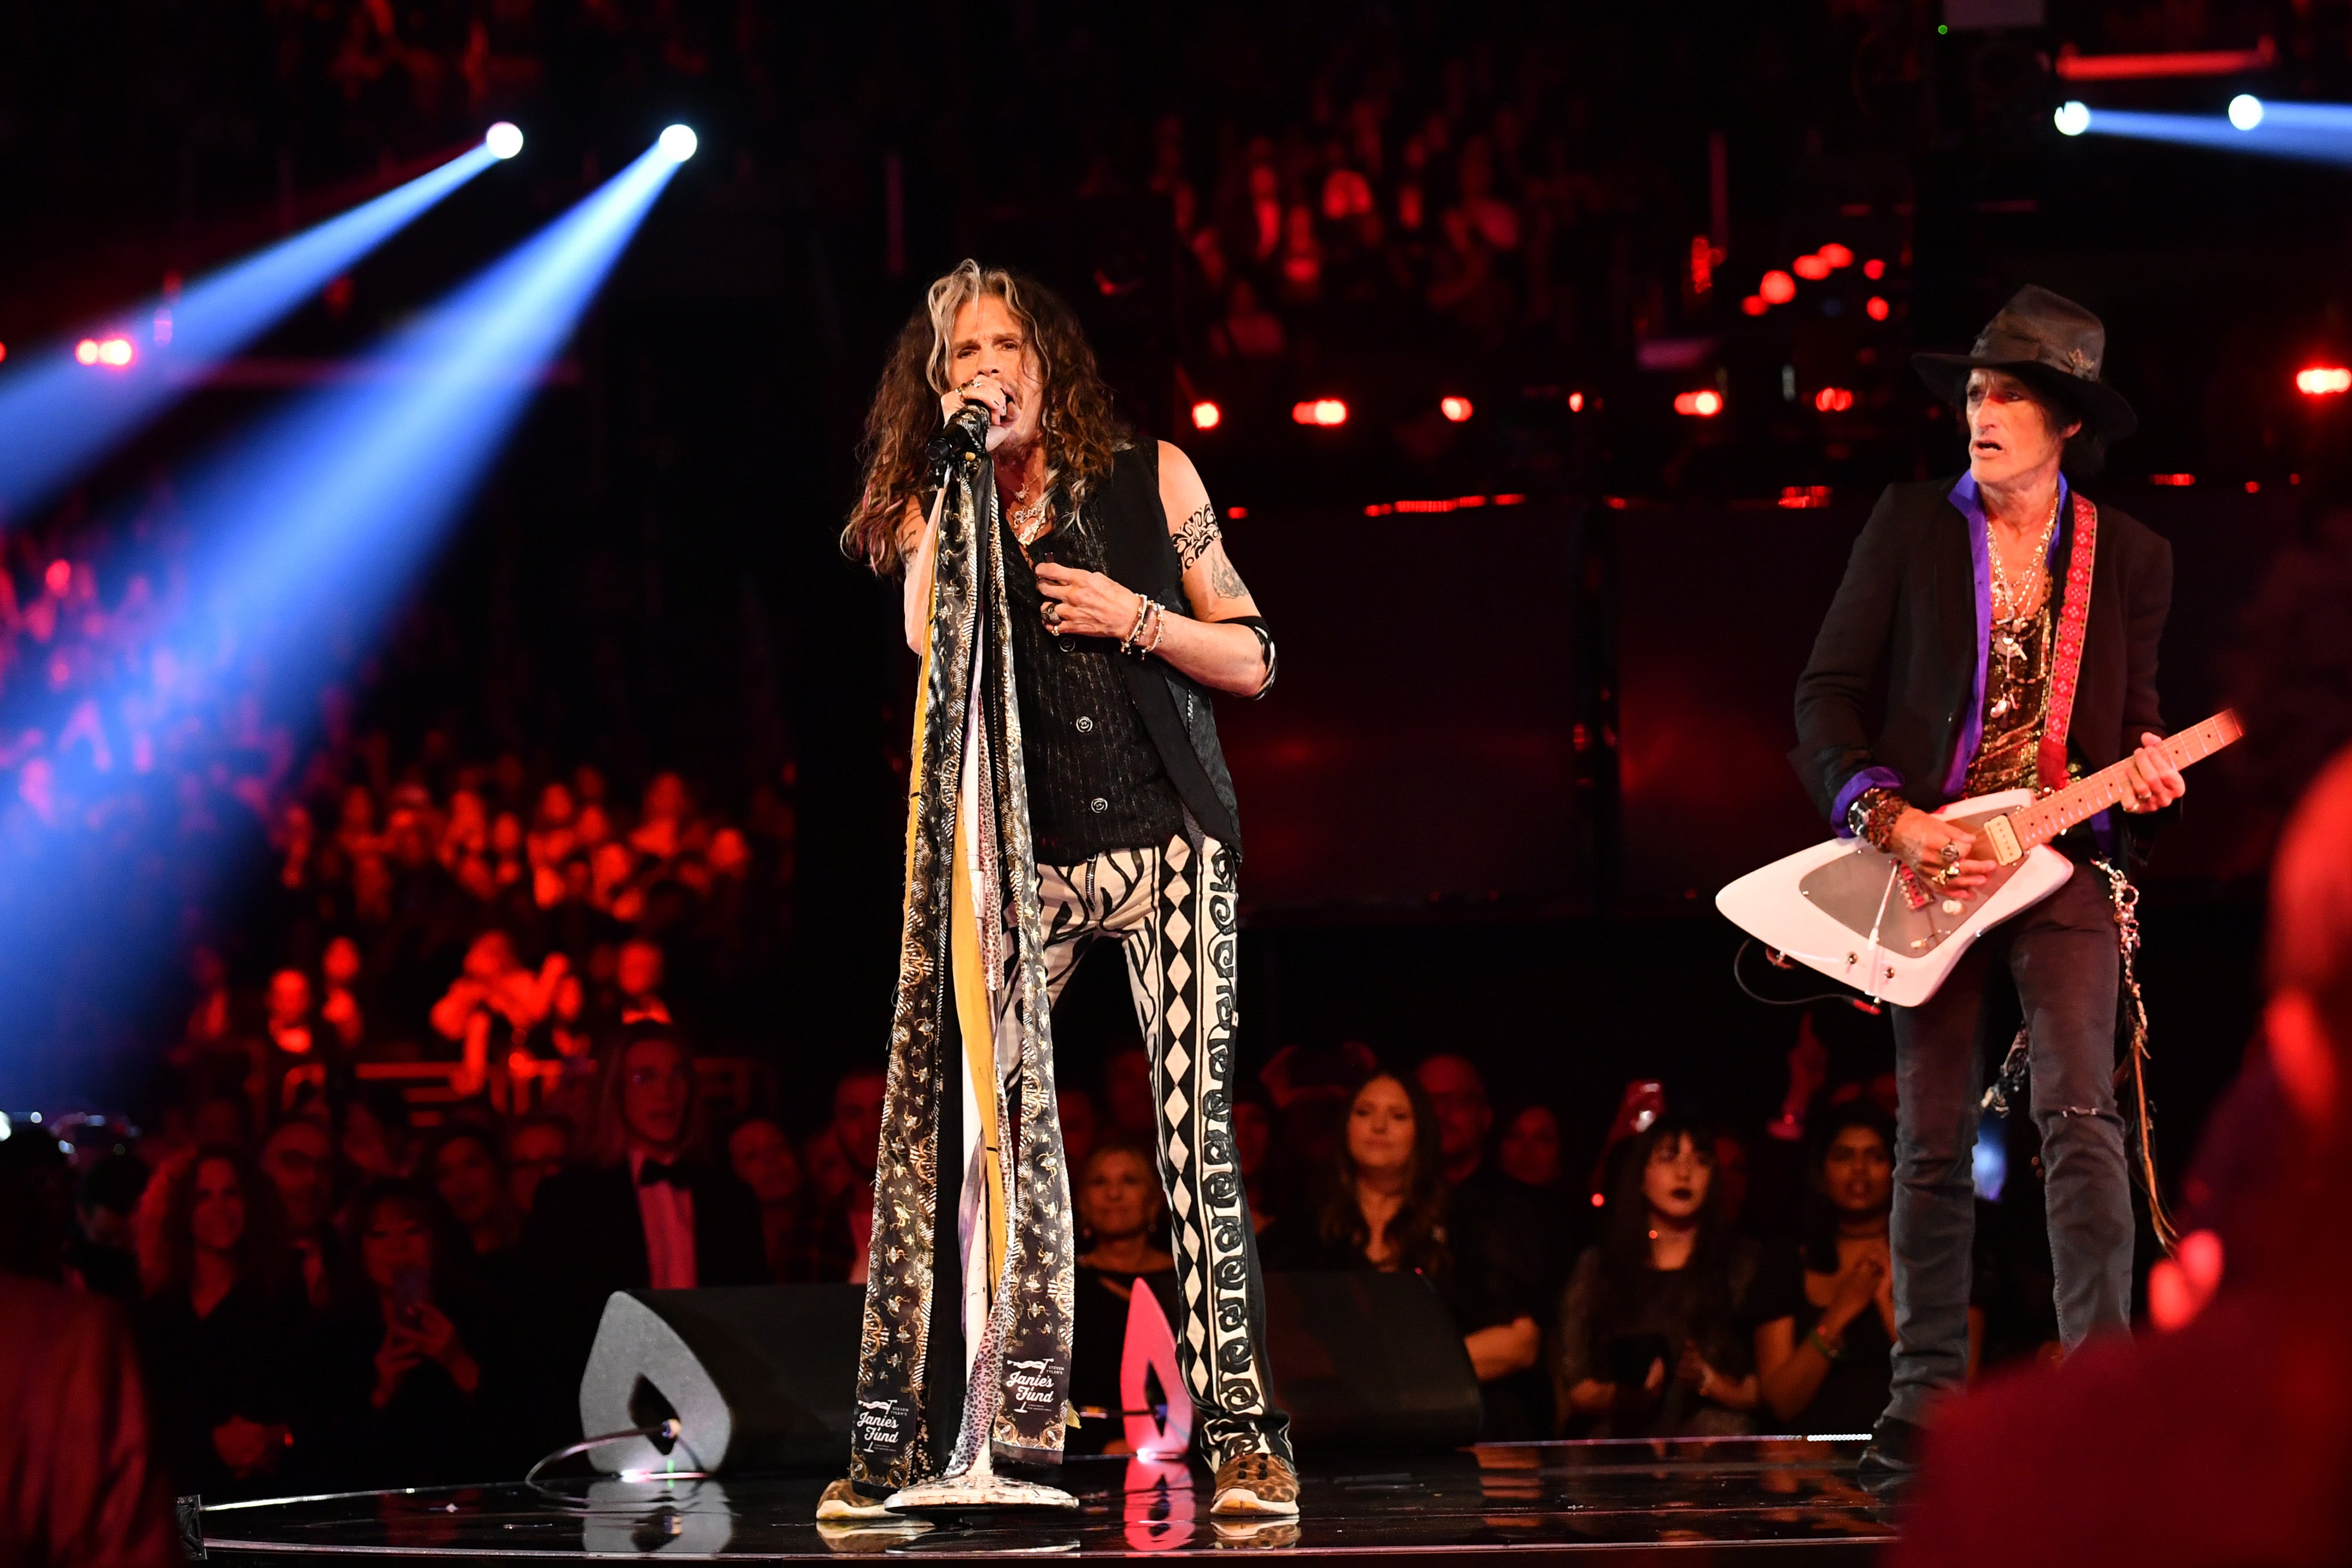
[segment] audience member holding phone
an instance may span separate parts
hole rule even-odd
[[[477,1349],[489,1335],[486,1316],[448,1265],[463,1245],[437,1197],[423,1185],[401,1177],[372,1183],[354,1201],[350,1223],[361,1275],[323,1330],[316,1388],[321,1451],[336,1454],[348,1473],[319,1477],[325,1483],[381,1488],[479,1479],[486,1456],[484,1370]]]

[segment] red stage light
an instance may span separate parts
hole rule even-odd
[[[1832,263],[1823,255],[1814,254],[1798,257],[1792,264],[1791,269],[1798,277],[1808,280],[1816,281],[1827,278],[1832,269]]]
[[[2258,494],[2261,488],[2260,482],[2252,480],[2245,481],[2244,487],[2247,494]]]
[[[1873,296],[1866,302],[1865,312],[1871,320],[1877,321],[1885,321],[1891,314],[1891,308],[1888,301],[1882,297]]]
[[[1585,400],[1581,392],[1570,392],[1567,401],[1568,409],[1572,413],[1580,413],[1584,407]]]
[[[1789,273],[1775,269],[1764,274],[1759,283],[1758,293],[1769,304],[1784,304],[1795,297],[1795,281]]]
[[[1247,518],[1249,515],[1249,509],[1243,506],[1232,506],[1226,508],[1225,515],[1229,520],[1242,520]]]
[[[1721,412],[1724,401],[1718,393],[1711,390],[1704,389],[1677,394],[1674,401],[1675,411],[1679,414],[1698,417],[1714,417]]]
[[[1473,405],[1470,400],[1462,396],[1449,395],[1440,399],[1440,412],[1446,420],[1453,423],[1465,423],[1472,417]]]
[[[1591,1197],[1591,1207],[1598,1208],[1604,1207],[1606,1199],[1601,1192],[1593,1192]]]
[[[1301,402],[1294,405],[1292,416],[1298,424],[1329,428],[1343,425],[1349,415],[1348,407],[1343,401],[1332,397]]]
[[[1854,258],[1852,251],[1843,245],[1832,243],[1822,246],[1818,254],[1832,268],[1843,268],[1852,265]]]
[[[1776,505],[1784,509],[1819,509],[1830,506],[1832,498],[1832,486],[1817,485],[1806,486],[1784,486]]]
[[[72,568],[69,560],[60,558],[50,562],[46,569],[43,577],[44,583],[49,593],[55,597],[63,598],[70,589],[72,578]]]
[[[76,345],[74,356],[78,362],[86,366],[94,365],[98,362],[100,347],[96,340],[85,339]]]
[[[112,337],[100,342],[99,346],[99,361],[110,368],[123,368],[130,364],[133,357],[133,350],[129,339],[121,337]]]
[[[5,362],[6,355],[6,351],[5,344],[0,344],[0,362]]]
[[[1194,402],[1192,409],[1192,419],[1196,429],[1206,430],[1216,428],[1222,421],[1222,412],[1218,404],[1213,402],[1204,400]]]
[[[2193,474],[2180,473],[2167,474],[2154,474],[2148,476],[2151,484],[2168,487],[2190,487],[2197,482]]]
[[[1759,295],[1750,295],[1742,299],[1741,306],[1742,312],[1752,317],[1759,317],[1766,313],[1769,308],[1769,303]]]
[[[1863,269],[1865,277],[1874,280],[1883,277],[1886,270],[1885,264],[1882,259],[1873,258],[1864,262]]]
[[[1821,388],[1813,399],[1816,409],[1824,412],[1843,412],[1851,408],[1855,401],[1852,390],[1833,386]]]
[[[2324,366],[2315,366],[2299,370],[2294,378],[2296,389],[2306,396],[2320,396],[2341,394],[2352,390],[2352,368]]]
[[[1714,256],[1708,236],[1703,235],[1693,237],[1690,248],[1689,273],[1694,293],[1704,295],[1711,290]]]

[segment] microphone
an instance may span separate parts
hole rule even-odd
[[[964,457],[974,459],[985,455],[987,434],[992,422],[992,413],[983,402],[966,402],[927,444],[926,460],[935,473]]]

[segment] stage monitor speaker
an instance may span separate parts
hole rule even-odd
[[[636,1436],[595,1447],[591,1460],[609,1472],[828,1469],[845,1463],[849,1448],[864,1290],[852,1285],[798,1285],[617,1292],[609,1298],[579,1391],[583,1430],[591,1436],[679,1419],[682,1436],[672,1445]],[[1300,1444],[1316,1448],[1446,1448],[1475,1442],[1481,1420],[1481,1396],[1462,1338],[1442,1304],[1418,1274],[1354,1271],[1267,1274],[1267,1353],[1275,1392]],[[1171,1279],[1153,1281],[1172,1325],[1182,1322]]]
[[[616,1292],[608,1300],[580,1387],[580,1413],[585,1436],[654,1425],[675,1415],[683,1433],[673,1446],[639,1436],[592,1448],[591,1461],[609,1472],[823,1469],[846,1463],[865,1288],[844,1283]]]
[[[1425,1281],[1416,1273],[1365,1270],[1267,1274],[1267,1354],[1276,1396],[1291,1416],[1294,1439],[1303,1448],[1448,1448],[1475,1442],[1483,1416],[1479,1387],[1461,1333]]]

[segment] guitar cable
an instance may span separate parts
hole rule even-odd
[[[1763,995],[1749,985],[1741,972],[1741,961],[1749,947],[1756,946],[1756,937],[1746,937],[1732,956],[1731,969],[1735,984],[1750,998],[1768,1006],[1783,1008],[1809,1006],[1819,1001],[1842,1001],[1860,1011],[1874,1017],[1882,1013],[1883,1006],[1864,997],[1851,993],[1822,992],[1794,998],[1776,998]],[[1767,960],[1778,967],[1789,967],[1772,949],[1766,947]]]

